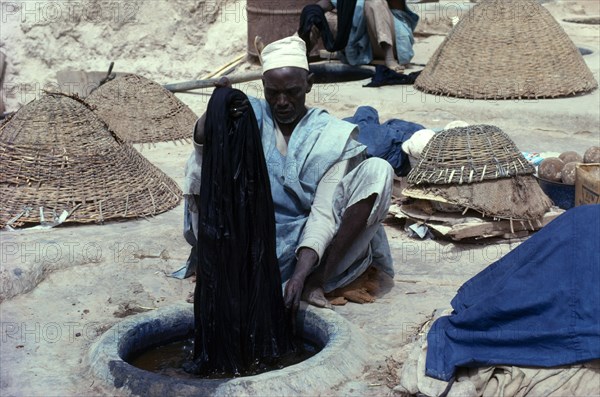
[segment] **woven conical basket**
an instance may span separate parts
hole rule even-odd
[[[175,207],[180,202],[181,192],[176,183],[142,156],[129,144],[119,138],[80,100],[61,94],[49,94],[24,106],[8,121],[0,127],[0,162],[2,169],[0,176],[0,194],[2,202],[0,213],[0,227],[4,227],[11,219],[21,215],[13,227],[25,223],[40,223],[40,206],[46,221],[51,221],[65,211],[72,212],[66,222],[100,222],[111,219],[140,217],[157,214]]]
[[[407,177],[408,183],[413,185],[426,184],[458,184],[479,182],[488,180],[511,177],[517,175],[532,175],[535,171],[534,167],[527,161],[511,139],[501,130],[497,127],[489,125],[475,125],[455,128],[436,133],[424,148],[417,166],[413,168]]]
[[[587,92],[596,88],[598,84],[577,48],[556,20],[537,0],[484,0],[475,5],[458,23],[435,52],[415,82],[415,87],[427,93],[477,99],[543,98],[568,96]]]
[[[94,110],[108,125],[115,132],[124,139],[133,143],[152,143],[165,141],[189,139],[192,135],[192,130],[197,118],[196,114],[186,105],[167,90],[157,83],[137,75],[132,74],[119,77],[104,84],[94,91],[86,98],[86,102],[91,105]]]

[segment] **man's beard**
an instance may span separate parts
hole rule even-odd
[[[275,114],[275,118],[279,125],[280,124],[291,124],[297,119],[297,115],[295,114],[292,115],[286,118],[281,118],[276,115]]]

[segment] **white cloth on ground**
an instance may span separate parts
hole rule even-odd
[[[599,395],[600,377],[600,359],[580,364],[549,368],[541,368],[506,366],[501,365],[475,368],[457,368],[456,379],[449,390],[448,397],[478,397],[551,396],[555,397],[570,396],[586,396]],[[448,383],[425,375],[425,369],[427,349],[427,335],[433,320],[421,330],[419,339],[407,346],[410,350],[408,355],[399,374],[399,385],[393,389],[397,392],[413,395],[420,393],[426,395],[440,395],[447,387]],[[449,314],[452,310],[447,310],[438,314]]]

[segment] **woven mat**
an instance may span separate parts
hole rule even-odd
[[[598,85],[577,48],[556,20],[537,0],[484,0],[475,5],[458,23],[435,52],[415,82],[415,88],[433,94],[479,99],[540,98],[569,96],[594,90]]]
[[[131,74],[119,77],[106,83],[95,90],[85,100],[107,124],[114,131],[122,138],[133,143],[151,143],[175,140],[189,140],[192,135],[192,130],[197,118],[196,114],[186,105],[167,90],[157,83],[143,77]]]
[[[80,100],[61,94],[49,94],[21,108],[8,122],[0,126],[0,162],[2,169],[0,176],[0,194],[2,198],[2,206],[0,210],[0,228],[11,219],[23,213],[13,227],[26,223],[40,223],[40,207],[43,207],[45,221],[51,221],[64,211],[73,212],[66,222],[100,222],[111,219],[142,217],[161,213],[178,205],[182,194],[176,183],[136,151],[130,144],[123,141],[116,135]]]
[[[435,134],[422,151],[419,163],[412,169],[407,178],[408,184],[463,184],[479,182],[486,180],[511,177],[511,176],[533,174],[536,169],[527,161],[511,139],[501,130],[497,127],[489,125],[472,125],[472,126],[452,128]]]

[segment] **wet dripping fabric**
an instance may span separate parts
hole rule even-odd
[[[198,241],[198,277],[195,292],[194,312],[195,316],[195,333],[194,372],[204,374],[218,373],[241,374],[257,363],[265,362],[283,355],[292,349],[290,322],[284,307],[279,269],[276,254],[274,209],[268,175],[263,152],[260,133],[254,113],[250,107],[238,118],[231,118],[228,110],[234,101],[240,102],[248,98],[241,91],[228,88],[217,88],[213,93],[206,112],[205,139],[203,150],[200,193],[197,204],[199,210]]]

